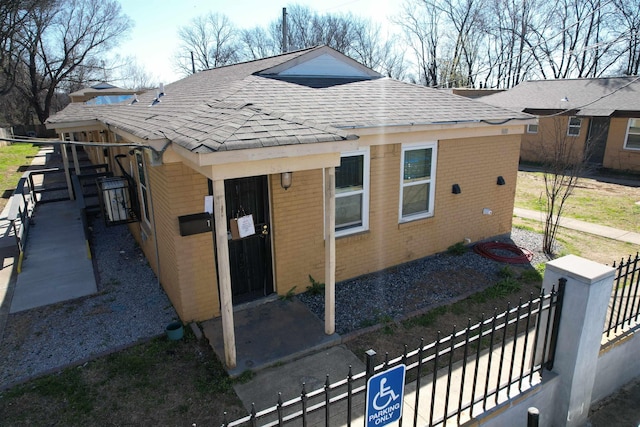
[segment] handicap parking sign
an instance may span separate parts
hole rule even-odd
[[[381,427],[400,419],[402,412],[406,366],[402,364],[388,370],[375,375],[368,380],[367,384],[366,427]]]

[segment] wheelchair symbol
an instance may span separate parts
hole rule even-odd
[[[373,406],[375,410],[381,410],[385,408],[393,401],[397,400],[399,396],[389,387],[385,386],[388,378],[382,378],[380,382],[380,388],[379,392],[374,395],[373,402]],[[379,399],[384,399],[382,405],[379,404]]]

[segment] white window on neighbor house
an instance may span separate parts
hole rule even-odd
[[[433,216],[434,208],[435,179],[437,146],[436,141],[431,143],[409,144],[403,145],[401,157],[401,174],[400,197],[399,218],[400,222],[406,222],[422,218]]]
[[[138,182],[138,187],[140,202],[141,213],[147,223],[150,223],[150,218],[148,200],[148,190],[146,173],[146,169],[143,155],[141,151],[135,151],[135,157],[137,166]]]
[[[538,123],[534,123],[536,124],[528,124],[527,127],[527,133],[533,134],[537,134],[538,132]]]
[[[580,118],[575,117],[571,117],[569,118],[567,135],[570,136],[579,136],[582,119]]]
[[[369,165],[370,161],[369,148],[357,151],[342,153],[340,166],[335,168],[335,221],[336,237],[368,230],[369,208]]]
[[[630,118],[628,122],[628,126],[626,135],[625,140],[624,148],[627,149],[640,150],[640,118]]]

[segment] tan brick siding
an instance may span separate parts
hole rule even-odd
[[[219,306],[213,248],[213,233],[203,233],[190,236],[180,236],[178,216],[203,212],[204,206],[204,198],[208,193],[207,179],[181,163],[171,163],[166,165],[148,168],[149,182],[153,193],[160,262],[161,282],[183,321],[208,319],[219,314]]]
[[[421,140],[414,134],[385,136],[386,145],[375,145],[370,148],[370,214],[368,231],[336,239],[336,280],[340,281],[440,252],[466,237],[474,241],[510,232],[518,162],[520,135],[442,140],[438,142],[434,217],[402,224],[398,222],[399,206],[401,142]],[[179,232],[178,216],[203,212],[204,196],[208,194],[207,178],[181,163],[171,163],[160,166],[147,166],[148,181],[152,196],[160,263],[160,281],[183,321],[203,320],[220,315],[213,247],[213,234],[206,233],[182,237]],[[324,281],[324,214],[323,170],[294,171],[292,187],[287,190],[281,189],[279,174],[270,176],[271,224],[275,286],[276,292],[283,295],[295,286],[295,292],[303,292],[309,284],[309,274],[319,281]],[[130,228],[156,272],[154,230],[147,230],[145,224],[135,223]],[[451,194],[451,186],[457,182],[463,191],[457,195]],[[505,177],[506,185],[499,187],[496,183],[498,175]],[[361,145],[372,143],[375,138],[361,137]],[[482,215],[483,208],[490,208],[494,215]],[[149,237],[141,240],[141,227]],[[93,156],[100,160],[97,151]]]
[[[640,150],[630,150],[624,148],[625,141],[628,124],[628,118],[611,118],[607,143],[603,164],[605,168],[634,171],[640,171]]]
[[[579,160],[583,155],[585,143],[589,128],[589,119],[583,117],[579,135],[575,137],[567,135],[569,116],[555,116],[553,117],[540,117],[539,122],[538,133],[534,134],[524,132],[522,136],[522,141],[520,157],[523,161],[538,162],[545,162],[545,156],[554,152],[552,148],[557,141],[566,141],[566,143],[572,145],[572,149],[576,160]]]
[[[435,212],[433,217],[402,224],[398,224],[399,208],[400,166],[401,144],[371,147],[370,231],[336,239],[336,280],[343,280],[423,257],[445,250],[449,246],[466,238],[476,241],[495,235],[509,233],[511,229],[520,135],[439,141],[436,180]],[[316,280],[324,281],[324,258],[322,190],[322,172],[318,170],[294,174],[294,185],[286,192],[276,185],[272,186],[277,291],[282,294],[296,285],[296,291],[305,291],[310,273]],[[457,182],[463,191],[460,195],[451,194],[451,185]],[[497,186],[498,175],[504,176],[507,185]],[[483,208],[492,209],[493,215],[482,215]]]

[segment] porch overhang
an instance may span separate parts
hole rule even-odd
[[[273,147],[204,154],[193,153],[182,147],[172,143],[163,156],[163,162],[167,163],[178,162],[183,162],[203,175],[214,181],[252,176],[265,175],[287,172],[334,167],[340,166],[340,152],[357,150],[358,144],[355,140],[282,147]]]

